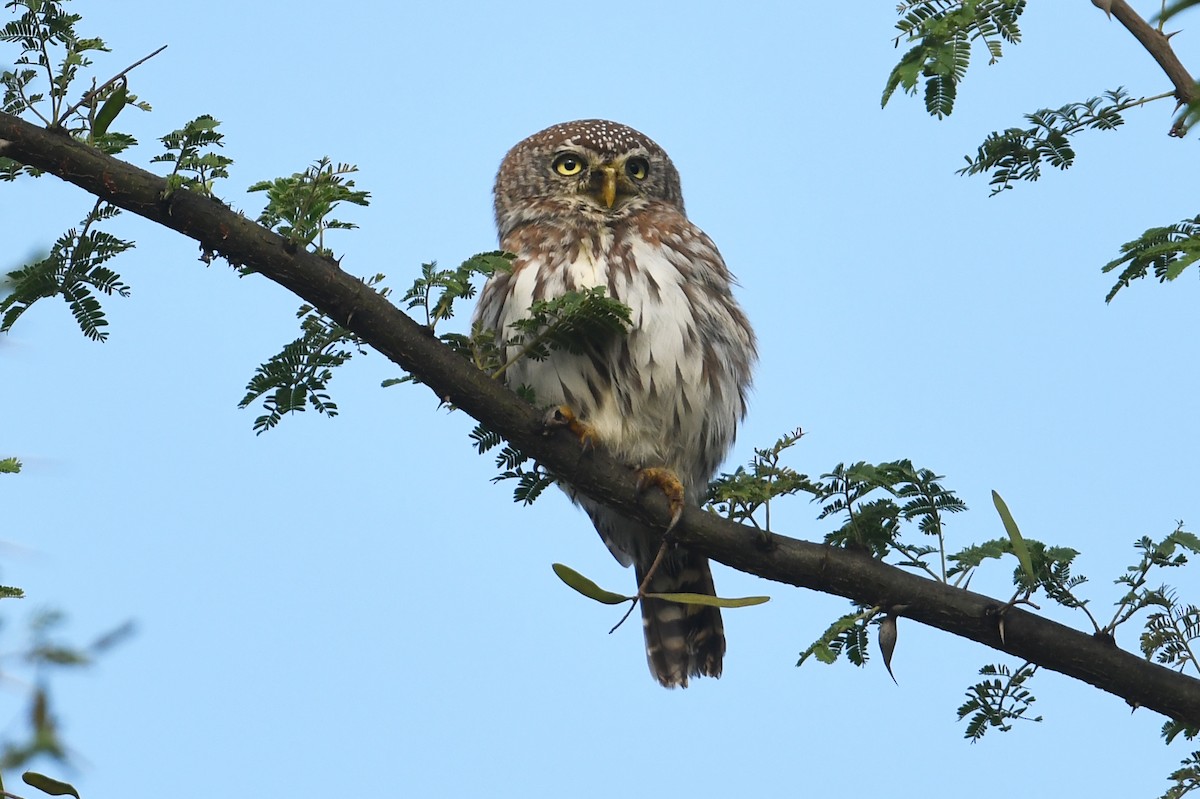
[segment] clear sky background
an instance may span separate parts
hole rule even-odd
[[[377,354],[355,360],[332,384],[342,415],[331,421],[307,412],[256,438],[253,412],[235,408],[255,367],[296,335],[296,299],[269,282],[198,262],[196,243],[126,214],[112,228],[139,244],[115,263],[135,294],[106,302],[113,337],[103,345],[82,338],[63,303],[44,301],[0,341],[0,454],[21,457],[26,471],[0,481],[4,582],[26,588],[28,600],[6,603],[6,651],[18,650],[23,619],[38,607],[61,606],[80,641],[132,617],[139,633],[90,671],[57,681],[64,735],[78,759],[72,778],[87,797],[283,796],[315,791],[348,796],[793,796],[797,795],[1158,796],[1186,748],[1160,743],[1160,717],[1052,672],[1033,682],[1045,720],[969,745],[954,714],[981,664],[1010,661],[992,650],[901,620],[893,683],[876,657],[866,669],[794,662],[848,602],[715,568],[723,595],[771,594],[769,605],[725,613],[729,646],[724,677],[668,693],[648,676],[638,623],[607,635],[619,612],[574,595],[549,570],[564,561],[615,590],[634,587],[578,511],[556,492],[520,508],[469,442],[470,418],[441,410],[425,388],[378,386],[400,372]],[[385,272],[401,292],[426,260],[449,266],[495,245],[490,192],[498,162],[514,142],[553,123],[582,117],[611,117],[648,133],[670,153],[681,173],[689,214],[721,247],[762,345],[751,410],[727,469],[797,425],[808,432],[789,464],[814,475],[843,462],[907,457],[940,473],[973,509],[950,524],[950,548],[1003,535],[988,492],[1001,491],[1027,536],[1082,550],[1077,569],[1100,616],[1122,592],[1110,582],[1135,558],[1132,541],[1198,518],[1195,334],[1199,293],[1194,270],[1172,286],[1138,283],[1107,307],[1101,266],[1146,228],[1195,215],[1196,139],[1169,139],[1170,102],[1130,113],[1124,129],[1082,136],[1078,166],[990,199],[986,179],[953,174],[989,131],[1023,123],[1020,114],[1124,87],[1142,96],[1170,86],[1135,40],[1088,3],[1033,2],[1022,21],[1027,40],[990,68],[978,51],[953,117],[938,123],[909,97],[878,105],[894,61],[892,3],[609,3],[600,11],[556,3],[167,3],[76,1],[83,34],[104,37],[114,52],[96,59],[101,81],[164,43],[170,48],[134,72],[131,87],[155,112],[126,111],[116,124],[142,141],[127,157],[144,166],[160,149],[157,138],[203,112],[219,118],[234,165],[217,193],[253,217],[265,199],[243,189],[328,156],[358,165],[372,206],[340,214],[362,227],[329,239],[352,273]],[[4,267],[13,268],[83,216],[90,198],[48,177],[0,187]],[[817,541],[830,527],[802,500],[772,508],[779,531]],[[971,587],[1007,598],[1012,563],[981,572]],[[1198,36],[1192,26],[1172,41],[1187,63],[1200,70]],[[19,730],[19,692],[11,690],[0,730]],[[1197,602],[1196,572],[1170,575]],[[1136,651],[1137,630],[1122,629],[1117,642]]]

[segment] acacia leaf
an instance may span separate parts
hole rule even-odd
[[[604,604],[613,605],[634,599],[634,597],[626,596],[602,589],[594,582],[568,567],[559,563],[553,563],[552,568],[557,576],[570,587],[587,597]]]

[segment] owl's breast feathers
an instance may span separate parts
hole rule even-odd
[[[634,465],[665,465],[678,472],[692,498],[702,491],[732,444],[738,421],[744,416],[756,344],[746,317],[731,295],[732,279],[714,243],[673,207],[651,204],[608,224],[567,227],[561,220],[526,223],[509,231],[500,245],[517,256],[510,273],[496,274],[483,289],[475,319],[503,339],[513,335],[509,325],[526,316],[534,301],[558,297],[569,291],[599,286],[632,310],[629,334],[585,355],[555,350],[547,360],[522,359],[508,371],[509,384],[532,387],[539,404],[567,404],[594,427],[602,440],[619,457]]]

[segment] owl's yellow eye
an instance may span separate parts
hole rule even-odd
[[[552,165],[554,169],[559,175],[566,176],[573,176],[579,174],[583,169],[584,164],[583,160],[580,156],[569,153],[564,153],[557,156],[554,160]]]
[[[641,181],[647,177],[649,169],[649,164],[645,159],[638,157],[628,159],[626,163],[626,171],[629,176],[635,180]]]

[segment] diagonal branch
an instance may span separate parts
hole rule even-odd
[[[1159,65],[1170,80],[1175,89],[1174,95],[1180,105],[1186,105],[1200,99],[1200,92],[1195,81],[1174,51],[1169,41],[1172,34],[1166,34],[1152,26],[1133,9],[1126,0],[1092,0],[1093,4],[1115,17],[1138,41],[1150,54]],[[1182,136],[1178,121],[1172,129],[1171,135]]]
[[[566,432],[546,433],[540,413],[436,340],[428,331],[355,277],[339,269],[335,263],[289,245],[284,239],[227,208],[218,201],[182,189],[168,195],[165,179],[105,155],[61,133],[49,131],[0,112],[0,155],[54,174],[107,201],[197,240],[206,251],[216,251],[235,263],[246,265],[317,307],[434,390],[439,399],[458,406],[590,496],[637,519],[666,528],[671,516],[666,499],[657,492],[639,493],[635,474],[602,451],[581,452],[574,436]],[[676,539],[736,569],[772,580],[846,597],[869,606],[878,606],[1081,680],[1121,697],[1134,707],[1143,706],[1191,724],[1200,724],[1200,682],[1118,648],[1111,638],[1086,634],[988,597],[933,581],[852,551],[776,536],[764,538],[761,532],[688,507],[673,535]],[[1003,617],[1004,637],[999,634],[999,618]]]

